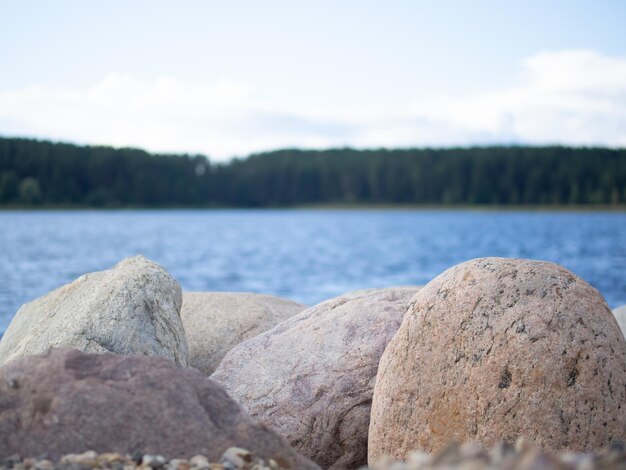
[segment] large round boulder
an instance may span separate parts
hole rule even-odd
[[[212,377],[223,385],[245,410],[283,435],[297,450],[323,467],[341,469],[357,468],[367,462],[367,435],[372,395],[379,359],[387,343],[399,327],[410,300],[419,288],[412,287],[368,290],[350,293],[319,304],[281,323],[274,328],[233,348],[225,357]]]
[[[189,365],[197,368],[208,375],[212,373],[227,352],[238,344],[261,333],[270,329],[282,321],[304,310],[305,306],[292,301],[272,296],[252,293],[234,292],[183,292],[183,302],[181,317],[186,332],[189,348]]]
[[[518,259],[486,258],[466,262],[449,269],[425,286],[413,299],[402,324],[381,358],[373,400],[369,439],[369,462],[373,463],[386,454],[403,460],[411,450],[438,451],[451,441],[474,441],[489,447],[500,440],[512,442],[522,436],[548,449],[579,451],[601,448],[614,439],[626,439],[626,344],[617,324],[602,296],[582,279],[556,264]]]
[[[187,342],[180,316],[182,297],[180,285],[165,269],[141,256],[124,259],[110,270],[86,274],[74,281],[22,306],[15,315],[0,342],[0,364],[19,357],[42,353],[53,347],[75,348],[87,352],[110,352],[127,355],[144,355],[164,357],[187,366],[188,354]]]
[[[124,454],[158,454],[168,458],[190,458],[199,454],[215,462],[229,447],[242,447],[267,461],[271,458],[285,469],[314,469],[318,467],[295,452],[279,435],[247,416],[219,385],[195,369],[179,367],[172,362],[161,358],[82,353],[76,350],[61,350],[55,349],[42,356],[33,356],[16,360],[0,368],[0,458],[16,454],[26,457],[45,457],[55,461],[65,454],[84,452],[90,450],[100,453],[113,452]]]

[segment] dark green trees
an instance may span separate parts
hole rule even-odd
[[[374,150],[335,149],[320,151],[287,149],[234,160],[225,164],[213,164],[203,156],[179,155],[152,155],[138,149],[115,149],[107,147],[86,147],[23,139],[0,138],[0,205],[90,206],[95,207],[158,207],[175,206],[196,207],[217,206],[240,207],[266,207],[323,204],[382,204],[451,205],[626,204],[626,149],[546,147],[477,147],[473,148]]]

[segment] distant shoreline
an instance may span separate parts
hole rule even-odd
[[[520,147],[504,146],[438,149],[384,149],[362,150],[343,148],[320,151],[288,149],[253,155],[223,163],[213,162],[203,155],[158,155],[135,149],[119,149],[83,146],[0,137],[0,206],[4,208],[77,209],[150,208],[252,208],[397,209],[461,209],[554,210],[623,210],[626,206],[626,149],[550,147]]]
[[[320,204],[285,206],[246,207],[212,206],[118,206],[104,207],[67,205],[69,206],[57,205],[27,206],[18,205],[0,206],[0,212],[60,212],[64,211],[87,212],[105,212],[118,211],[122,212],[147,211],[264,211],[422,211],[426,212],[445,211],[496,212],[618,212],[626,212],[626,204],[610,205],[599,204],[573,205],[480,205],[388,204],[338,204]]]

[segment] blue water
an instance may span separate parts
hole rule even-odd
[[[105,269],[127,256],[142,254],[166,267],[179,281],[185,290],[250,291],[284,296],[309,305],[352,289],[393,285],[424,284],[449,267],[471,258],[486,256],[520,257],[555,261],[574,271],[600,290],[612,307],[626,303],[626,213],[580,213],[437,211],[178,211],[15,212],[0,212],[0,330],[4,330],[19,306],[87,272]]]

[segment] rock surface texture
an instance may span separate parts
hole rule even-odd
[[[323,467],[340,469],[357,468],[367,462],[367,434],[373,389],[379,360],[386,345],[400,325],[409,302],[419,288],[405,287],[360,291],[332,299],[310,308],[264,333],[233,348],[226,356],[212,377],[223,385],[245,410],[283,435],[297,450]]]
[[[163,268],[141,256],[124,260],[109,270],[87,274],[21,307],[16,314],[0,342],[0,365],[19,357],[42,353],[53,347],[75,348],[87,352],[110,352],[126,355],[144,355],[164,357],[187,366],[188,353],[187,342],[180,316],[182,296],[178,282]]]
[[[88,354],[73,350],[53,350],[44,356],[36,356],[19,359],[0,368],[0,456],[17,455],[46,458],[55,461],[65,454],[87,452],[150,455],[188,459],[199,454],[214,462],[230,447],[243,447],[266,461],[272,459],[283,468],[298,469],[314,469],[318,467],[299,455],[277,434],[248,417],[219,385],[194,369],[180,367],[163,358],[123,356],[111,354]]]
[[[292,301],[273,296],[250,293],[222,292],[184,292],[181,316],[188,340],[190,359],[189,364],[208,375],[212,373],[228,351],[240,343],[270,329],[282,321],[304,310],[305,306]]]
[[[626,305],[623,305],[613,310],[613,313],[625,337],[626,335]]]
[[[545,262],[496,258],[486,258],[466,262],[449,269],[425,286],[414,298],[400,328],[386,349],[381,360],[373,400],[369,439],[369,463],[373,463],[386,454],[403,460],[410,451],[438,452],[450,441],[474,441],[488,447],[501,440],[513,442],[522,435],[546,449],[581,451],[601,448],[613,440],[624,440],[626,436],[626,344],[611,311],[600,294],[583,280],[560,266]]]

